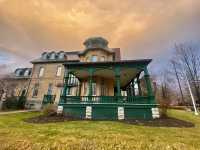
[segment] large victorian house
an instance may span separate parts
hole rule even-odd
[[[151,60],[152,59],[128,60],[121,60],[120,52],[120,48],[109,48],[107,40],[100,37],[88,38],[84,43],[85,49],[81,51],[63,52],[65,51],[55,52],[44,52],[40,58],[32,61],[33,67],[31,76],[28,81],[29,85],[26,90],[27,102],[27,107],[40,107],[48,103],[58,103],[58,111],[62,111],[66,114],[72,115],[76,117],[90,119],[149,119],[159,117],[154,95],[153,96],[152,86],[147,67]]]

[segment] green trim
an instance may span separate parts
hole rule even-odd
[[[89,92],[88,96],[92,96],[92,91],[93,93],[92,88],[93,78],[94,68],[90,68],[88,69],[89,75]]]
[[[115,73],[115,79],[117,90],[117,96],[121,96],[121,91],[120,80],[120,76],[121,70],[119,66],[115,67],[115,71],[114,69]]]

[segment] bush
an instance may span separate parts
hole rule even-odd
[[[43,115],[45,115],[50,116],[58,114],[57,113],[57,105],[55,104],[48,104],[44,106],[42,110]]]
[[[25,104],[26,100],[26,97],[22,96],[24,97],[11,97],[7,98],[4,102],[3,100],[2,106],[2,110],[11,110],[24,109]]]
[[[165,100],[160,100],[159,103],[160,106],[158,107],[160,108],[159,111],[161,112],[159,112],[161,117],[167,117],[167,110],[169,107],[169,101]]]
[[[4,101],[3,102],[2,106],[2,110],[17,109],[18,101],[16,97],[12,97],[8,98]]]

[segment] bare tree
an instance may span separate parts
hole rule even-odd
[[[15,96],[13,95],[16,87],[16,83],[14,81],[13,83],[12,77],[11,79],[9,75],[6,75],[0,78],[0,98],[1,98],[3,93],[6,92],[6,96],[8,97]]]
[[[182,88],[179,75],[177,69],[176,62],[173,60],[171,60],[172,67],[174,71],[178,85],[180,91],[182,102],[182,104],[185,104],[185,102]]]
[[[188,78],[190,82],[191,87],[192,87],[194,92],[197,99],[196,101],[199,105],[200,103],[200,87],[198,83],[195,81],[199,81],[200,79],[200,49],[199,49],[195,46],[191,44],[188,44],[184,43],[186,44],[181,44],[175,45],[175,56],[173,60],[177,65],[178,70],[179,68],[179,73],[182,77],[182,79],[184,79]]]

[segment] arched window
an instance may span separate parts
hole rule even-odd
[[[39,71],[39,72],[38,76],[41,77],[44,75],[44,67],[41,67]]]

